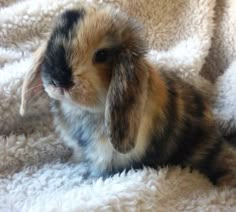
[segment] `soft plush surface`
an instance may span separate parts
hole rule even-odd
[[[83,1],[76,0],[38,0],[0,0],[0,143],[0,211],[7,211],[137,211],[236,211],[236,189],[226,188],[216,188],[202,175],[175,167],[163,168],[158,171],[146,169],[135,172],[131,171],[127,174],[117,175],[106,180],[99,179],[81,180],[81,174],[85,168],[81,165],[70,164],[65,161],[70,154],[53,132],[47,97],[43,96],[39,98],[25,117],[20,117],[19,111],[21,87],[24,75],[29,69],[31,62],[32,52],[47,38],[53,18],[57,16],[63,9],[71,7]],[[103,0],[127,11],[131,15],[138,17],[145,26],[147,38],[151,49],[150,57],[161,69],[178,72],[180,76],[191,82],[196,80],[202,85],[203,79],[199,82],[200,74],[215,82],[216,97],[214,103],[214,111],[219,124],[226,135],[235,132],[236,124],[236,64],[235,60],[236,48],[235,30],[236,22],[236,5],[235,0],[140,0]]]

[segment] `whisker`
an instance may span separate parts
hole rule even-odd
[[[32,96],[32,99],[31,97],[28,103],[29,104],[31,104],[33,100],[37,99],[42,96],[43,92],[41,89],[37,94],[36,92],[34,96]]]
[[[39,87],[43,86],[42,82],[41,84],[33,87],[24,92],[24,94],[26,94],[32,90]]]

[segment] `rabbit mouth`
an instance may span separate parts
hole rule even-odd
[[[51,86],[53,85],[49,85],[45,87],[45,90],[49,96],[50,97],[54,99],[59,100],[69,99],[69,94],[67,90],[63,88],[59,87]]]

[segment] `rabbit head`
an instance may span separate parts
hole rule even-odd
[[[22,93],[22,98],[21,113],[24,113],[28,103],[35,93],[35,88],[40,89],[44,89],[48,95],[52,98],[60,101],[64,101],[77,106],[81,109],[93,113],[103,113],[106,127],[110,141],[116,150],[123,153],[129,151],[134,147],[140,124],[141,114],[144,106],[148,76],[147,67],[145,60],[145,54],[146,50],[140,25],[136,21],[122,13],[109,7],[93,6],[95,5],[64,11],[57,19],[51,35],[46,43],[40,47],[36,54],[32,67],[25,78]]]

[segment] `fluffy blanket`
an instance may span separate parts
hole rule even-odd
[[[131,171],[127,174],[121,174],[105,180],[100,179],[82,180],[81,175],[84,167],[65,162],[70,153],[54,134],[46,96],[42,96],[32,107],[27,115],[22,118],[19,113],[21,85],[25,74],[30,68],[32,52],[48,37],[53,20],[61,11],[79,4],[82,0],[39,0],[0,0],[0,163],[0,211],[7,211],[147,211],[236,211],[236,190],[231,188],[216,188],[203,176],[196,172],[192,172],[175,167],[166,167],[158,171],[147,168],[139,171]],[[214,96],[214,110],[217,121],[226,135],[234,134],[236,126],[236,0],[141,0],[104,0],[103,2],[119,7],[136,17],[144,24],[150,48],[150,58],[162,69],[178,72],[180,76],[192,82],[202,76],[200,84],[206,79],[214,82],[216,96]],[[103,1],[95,0],[98,4]]]

